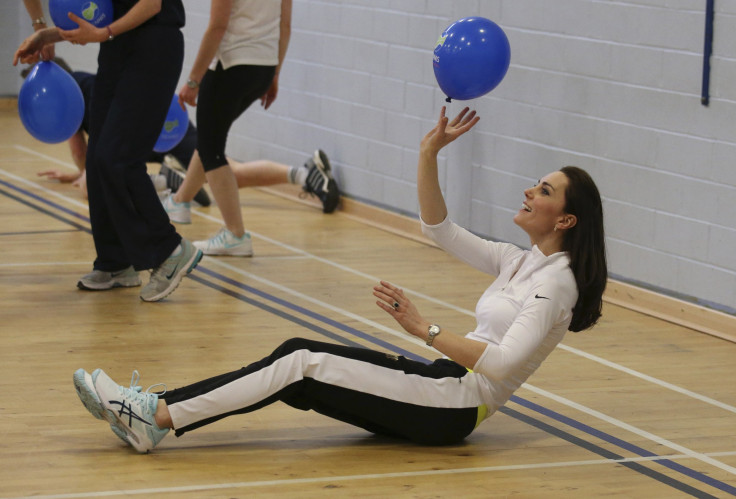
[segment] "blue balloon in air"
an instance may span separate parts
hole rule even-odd
[[[445,29],[438,40],[435,48],[433,65],[435,76],[440,87],[449,99],[467,100],[483,96],[495,88],[505,76],[510,63],[510,46],[507,36],[497,24],[483,17],[468,17],[456,21]]]

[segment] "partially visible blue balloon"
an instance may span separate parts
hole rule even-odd
[[[67,140],[79,130],[84,115],[85,107],[83,96],[79,86],[72,76],[53,61],[42,61],[37,63],[26,78],[20,90],[18,98],[18,110],[21,121],[28,132],[38,140],[48,143],[59,143]]]
[[[79,28],[78,24],[68,18],[68,13],[71,12],[97,27],[103,27],[113,22],[114,13],[112,0],[49,0],[49,13],[55,25],[64,30],[70,30]]]
[[[483,17],[468,17],[459,20],[447,27],[441,35],[434,50],[433,64],[435,76],[440,87],[449,99],[468,100],[482,96],[494,89],[504,78],[510,63],[510,45],[505,33],[497,24]]]
[[[187,130],[189,122],[188,114],[179,104],[177,95],[175,94],[172,99],[166,119],[159,137],[154,147],[154,151],[158,153],[163,153],[167,152],[176,146],[183,138]]]

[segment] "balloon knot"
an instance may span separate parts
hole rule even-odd
[[[449,97],[447,97],[445,101],[449,103],[453,102],[451,101],[453,100]]]

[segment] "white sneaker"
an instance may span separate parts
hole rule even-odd
[[[186,202],[178,203],[173,200],[173,193],[163,199],[162,204],[169,217],[172,222],[183,224],[191,224],[191,210],[190,203]]]
[[[159,428],[154,420],[158,402],[158,395],[150,392],[152,386],[145,392],[141,392],[140,387],[135,386],[138,378],[138,372],[134,371],[130,389],[117,384],[102,369],[97,369],[90,374],[80,368],[74,374],[73,379],[76,390],[83,404],[95,418],[107,420],[115,434],[120,438],[134,447],[138,452],[145,453],[154,448],[169,432],[169,428]]]
[[[252,242],[250,232],[245,232],[241,238],[237,237],[230,231],[224,227],[209,239],[202,241],[194,241],[194,246],[199,249],[206,255],[248,256],[253,256]]]

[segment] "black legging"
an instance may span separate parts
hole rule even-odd
[[[267,91],[275,74],[275,66],[236,65],[225,70],[219,61],[215,70],[208,70],[201,81],[197,106],[197,149],[205,171],[210,171],[228,164],[225,152],[228,133],[232,124],[250,105]]]

